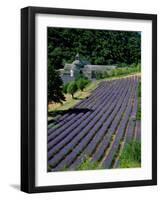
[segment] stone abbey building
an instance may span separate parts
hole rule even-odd
[[[96,78],[96,74],[97,72],[101,72],[113,69],[117,68],[115,67],[117,66],[109,65],[91,65],[90,62],[86,61],[80,59],[79,55],[78,53],[75,57],[75,60],[70,64],[65,64],[64,69],[60,70],[61,74],[61,76],[64,82],[67,82],[74,79],[77,75],[82,74],[86,77],[90,79],[92,79]]]

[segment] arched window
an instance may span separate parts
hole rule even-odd
[[[72,78],[74,74],[72,68],[70,71],[70,75]]]

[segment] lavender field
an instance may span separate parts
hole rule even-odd
[[[140,76],[134,75],[136,76],[130,76],[126,78],[122,78],[100,82],[97,88],[91,92],[91,95],[83,99],[73,107],[67,110],[64,114],[58,115],[53,123],[48,128],[47,144],[48,170],[49,171],[79,170],[80,165],[87,160],[95,166],[95,169],[106,169],[115,168],[119,167],[120,157],[126,144],[134,140],[141,141],[141,123],[136,118],[138,106],[138,87],[140,80]],[[94,169],[92,166],[91,169]]]

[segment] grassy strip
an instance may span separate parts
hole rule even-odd
[[[84,158],[80,164],[76,169],[77,170],[88,170],[101,169],[100,165],[99,167],[99,162],[94,161],[96,162],[90,160],[92,159],[86,155],[85,154]]]
[[[140,80],[138,87],[138,105],[137,109],[136,120],[141,120],[141,82]]]
[[[118,168],[130,168],[141,167],[141,142],[136,140],[134,140],[126,144],[120,157],[120,160]]]
[[[67,100],[62,103],[64,104],[54,103],[49,105],[48,110],[48,115],[53,115],[53,111],[66,110],[74,106],[75,105],[84,98],[90,95],[91,91],[95,89],[97,87],[98,83],[97,81],[92,81],[94,82],[90,82],[83,91],[80,90],[76,92],[74,96],[76,97],[73,99],[70,94],[65,94],[66,99]]]
[[[82,158],[82,159],[81,163],[73,170],[91,170],[102,169],[102,166],[101,168],[99,162],[93,161],[91,161],[92,158],[86,155],[85,154]],[[67,171],[72,170],[67,167],[68,166],[63,166],[65,167],[60,171]]]

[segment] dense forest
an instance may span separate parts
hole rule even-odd
[[[63,68],[65,63],[71,63],[75,58],[76,53],[79,52],[81,59],[89,61],[92,64],[99,64],[103,65],[110,64],[117,64],[124,63],[129,64],[136,63],[140,63],[141,57],[141,32],[119,31],[95,30],[64,28],[56,28],[48,27],[48,66],[52,66],[56,69]]]

